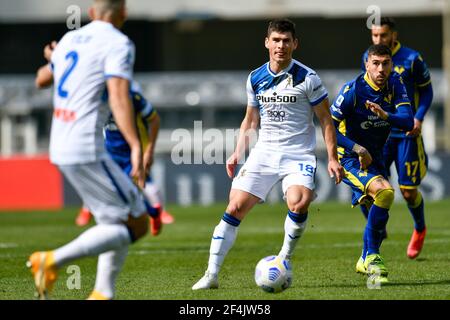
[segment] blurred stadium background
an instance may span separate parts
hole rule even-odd
[[[445,168],[450,161],[450,102],[448,97],[450,66],[450,25],[449,0],[370,0],[324,1],[272,0],[222,1],[200,0],[172,0],[158,1],[128,0],[129,19],[123,30],[136,44],[137,57],[135,67],[136,78],[142,84],[146,96],[159,112],[162,120],[153,175],[168,203],[186,206],[193,204],[207,205],[227,200],[230,181],[226,176],[223,164],[207,164],[175,165],[171,159],[174,146],[180,147],[180,141],[173,135],[174,129],[188,129],[193,139],[181,147],[190,149],[192,162],[208,147],[218,149],[224,156],[232,151],[233,145],[204,135],[207,129],[237,129],[244,115],[246,102],[245,81],[250,71],[268,60],[268,55],[263,43],[267,24],[271,18],[285,16],[291,18],[297,25],[300,46],[294,57],[317,70],[333,98],[342,84],[358,74],[362,54],[371,42],[366,23],[371,6],[379,6],[382,15],[396,17],[400,40],[403,44],[421,52],[431,70],[434,93],[433,104],[425,119],[423,132],[429,159],[429,172],[421,187],[426,200],[439,200],[450,196],[450,171]],[[91,0],[0,0],[0,51],[2,56],[0,69],[0,209],[53,209],[80,204],[76,194],[47,160],[49,134],[52,114],[51,90],[38,91],[34,86],[34,72],[45,62],[42,56],[43,46],[53,40],[59,40],[67,30],[66,20],[71,16],[71,5],[81,7],[83,25],[87,20],[86,12]],[[318,201],[332,200],[347,201],[350,195],[348,186],[335,186],[327,176],[323,140],[318,129],[318,152],[320,166],[318,172]],[[282,201],[280,187],[273,189],[268,201],[272,203]],[[203,132],[194,134],[193,129],[200,126]]]

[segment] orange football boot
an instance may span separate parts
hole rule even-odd
[[[45,252],[36,252],[31,255],[28,260],[26,265],[29,267],[34,278],[36,289],[36,296],[41,300],[47,300],[50,293],[57,278],[57,267],[54,261],[53,251],[49,251]]]
[[[80,211],[75,221],[76,225],[82,227],[88,225],[92,217],[92,213],[87,208],[83,207]]]
[[[407,249],[407,254],[410,259],[414,259],[419,255],[421,251],[423,246],[426,233],[426,227],[424,230],[420,232],[416,230],[414,230]]]

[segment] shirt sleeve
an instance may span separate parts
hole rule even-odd
[[[111,51],[107,54],[105,62],[105,77],[115,77],[124,78],[132,82],[133,74],[133,69],[135,57],[135,49],[134,45],[130,40],[126,43],[120,44],[119,45],[115,44]]]
[[[347,113],[349,109],[353,104],[353,98],[352,100],[353,94],[352,96],[350,85],[346,84],[341,89],[338,95],[333,102],[330,107],[330,109],[331,115],[333,119],[339,122],[343,121],[346,117]]]
[[[143,119],[149,119],[153,117],[155,112],[153,111],[155,111],[152,104],[144,97],[141,86],[135,81],[132,81],[131,84],[130,95],[134,108],[140,115]]]
[[[248,77],[246,85],[247,99],[247,105],[250,106],[256,107],[259,105],[257,101],[255,91],[254,93],[253,87],[251,81],[251,73]]]
[[[417,86],[422,87],[431,84],[431,82],[430,73],[426,63],[420,55],[418,55],[413,64],[413,73],[414,81]]]
[[[361,70],[364,72],[366,72],[366,64],[368,57],[368,51],[367,51],[365,52],[364,52],[361,63]]]
[[[403,105],[407,105],[411,108],[411,104],[405,87],[402,79],[401,76],[399,76],[394,78],[394,84],[393,82],[394,88],[394,95],[393,100],[396,108]]]
[[[313,74],[308,75],[305,81],[306,89],[306,95],[311,106],[315,106],[321,103],[324,99],[328,97],[328,93],[325,87],[324,87],[320,78],[317,74],[313,73]]]

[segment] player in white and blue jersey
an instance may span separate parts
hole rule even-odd
[[[309,205],[314,199],[316,164],[316,157],[314,153],[316,142],[313,121],[314,113],[318,118],[322,127],[328,155],[328,173],[339,184],[344,173],[337,159],[335,131],[329,111],[328,94],[316,72],[292,58],[293,51],[297,48],[298,41],[295,35],[295,26],[290,20],[281,19],[270,22],[268,29],[265,45],[269,52],[270,61],[249,74],[247,85],[247,93],[248,99],[246,115],[241,125],[238,141],[235,151],[226,164],[227,174],[231,179],[234,175],[236,166],[245,153],[249,132],[260,126],[258,141],[238,174],[234,177],[231,188],[229,204],[220,222],[215,228],[211,242],[208,266],[204,276],[192,287],[193,290],[218,288],[218,274],[226,255],[235,242],[239,225],[248,212],[259,202],[263,202],[271,189],[280,180],[288,208],[288,213],[284,224],[285,235],[282,247],[278,255],[280,259],[290,260],[297,242],[305,229]]]
[[[97,225],[87,230],[71,242],[55,250],[35,252],[30,257],[27,264],[33,274],[37,293],[40,298],[46,298],[56,281],[58,269],[73,260],[87,256],[99,256],[95,288],[88,299],[113,299],[115,291],[115,282],[126,258],[129,245],[145,235],[148,229],[148,218],[142,195],[138,189],[121,169],[108,155],[104,147],[102,129],[111,109],[117,122],[131,149],[132,176],[142,188],[144,184],[145,174],[142,162],[142,150],[133,115],[133,109],[129,94],[129,87],[133,77],[134,55],[134,46],[128,37],[119,31],[126,18],[125,0],[94,0],[94,4],[88,11],[93,21],[80,29],[66,33],[51,54],[51,64],[41,67],[37,73],[36,84],[40,89],[54,84],[53,102],[54,108],[50,141],[50,159],[62,172],[75,189],[83,201],[93,212]],[[106,87],[109,94],[109,105],[101,98]]]
[[[393,162],[397,171],[400,190],[414,221],[414,229],[407,250],[407,256],[412,259],[416,258],[422,250],[426,233],[426,228],[424,210],[424,200],[419,189],[421,182],[427,173],[428,160],[421,133],[422,123],[426,114],[430,107],[433,97],[433,92],[429,70],[420,53],[399,43],[395,22],[392,18],[382,17],[379,25],[373,25],[371,29],[371,36],[373,44],[384,44],[392,50],[392,57],[394,69],[403,79],[414,115],[414,128],[409,131],[393,128],[384,149],[384,157],[388,170]],[[367,51],[363,57],[363,65],[367,58]]]
[[[159,191],[150,174],[150,169],[153,162],[154,149],[159,129],[160,118],[157,112],[149,101],[143,96],[141,87],[136,81],[132,81],[130,89],[130,97],[132,101],[135,113],[137,126],[143,152],[144,162],[144,167],[147,175],[146,182],[143,192],[150,203],[146,201],[147,211],[150,216],[150,227],[152,235],[158,235],[161,231],[162,227],[162,223],[171,223],[175,220],[168,212],[163,210],[161,197]],[[131,160],[131,150],[125,138],[118,128],[116,123],[111,113],[104,126],[105,147],[107,151],[112,158],[124,171],[129,176],[132,167]],[[92,216],[92,212],[84,205],[76,219],[77,226],[84,226],[88,224]]]

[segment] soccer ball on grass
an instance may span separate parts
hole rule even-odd
[[[288,260],[284,260],[277,256],[273,255],[264,258],[259,261],[256,267],[255,272],[255,281],[258,286],[263,290],[267,292],[273,293],[277,293],[285,290],[291,285],[292,281],[292,270],[290,264]]]

